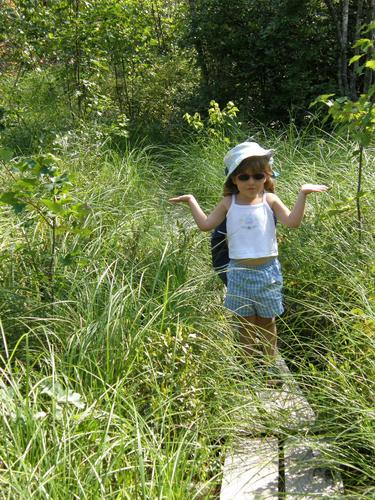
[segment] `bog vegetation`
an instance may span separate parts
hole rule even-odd
[[[223,156],[230,145],[250,137],[275,150],[278,194],[291,206],[302,182],[328,183],[332,188],[327,196],[310,199],[303,226],[297,232],[279,227],[279,242],[284,273],[286,313],[279,319],[280,349],[318,417],[308,434],[333,470],[342,473],[347,498],[369,498],[375,495],[374,362],[375,316],[375,212],[374,86],[373,19],[374,2],[291,1],[233,2],[231,10],[217,0],[167,1],[33,1],[1,2],[0,192],[0,422],[0,490],[5,498],[217,498],[220,489],[222,458],[239,429],[235,413],[248,411],[243,395],[263,378],[240,354],[230,319],[222,305],[223,287],[211,267],[207,235],[198,232],[185,208],[167,205],[170,195],[192,191],[207,210],[220,198],[223,180]],[[270,432],[289,433],[269,415],[261,421]],[[309,108],[310,101],[323,104]]]

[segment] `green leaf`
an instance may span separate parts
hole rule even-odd
[[[110,69],[107,65],[102,62],[98,60],[91,60],[91,63],[100,69],[104,70],[105,71],[109,71]]]
[[[25,203],[19,199],[17,193],[11,192],[6,192],[8,193],[3,193],[0,197],[0,202],[1,204],[10,205],[16,214],[20,213],[27,207],[27,203]]]
[[[53,201],[48,199],[41,199],[42,204],[48,208],[51,212],[57,215],[65,214],[66,210],[64,208],[63,204],[60,202]]]
[[[344,104],[344,103],[348,102],[348,98],[345,96],[341,97],[338,97],[336,100],[336,102],[340,104]]]
[[[0,160],[6,162],[10,161],[11,160],[13,156],[13,152],[11,149],[7,148],[1,148],[0,151]]]
[[[60,403],[70,404],[74,406],[79,409],[84,409],[85,407],[85,403],[81,400],[82,396],[79,393],[69,390],[67,394],[62,398],[59,398],[58,401]]]
[[[368,60],[370,61],[366,61],[365,66],[365,67],[370,68],[373,70],[375,70],[375,60]]]
[[[84,237],[88,237],[91,235],[92,231],[88,228],[83,228],[79,227],[75,226],[77,227],[70,227],[66,230],[68,231],[68,229],[70,233],[78,235]]]
[[[360,316],[365,316],[365,312],[360,308],[354,308],[350,311],[353,315]]]
[[[16,163],[16,168],[20,169],[19,170],[19,171],[24,172],[32,170],[37,166],[37,162],[35,160],[31,159],[25,159],[27,160],[23,160],[17,164]]]
[[[372,96],[375,92],[375,84],[373,84],[370,88],[368,92],[369,99],[371,96],[372,98]]]
[[[35,191],[35,187],[37,183],[37,179],[22,178],[24,179],[19,179],[13,184],[13,188],[15,188],[19,194],[20,195],[28,193],[29,194]]]
[[[0,196],[0,202],[4,204],[10,205],[14,205],[14,204],[19,202],[19,200],[17,194],[14,192],[11,191],[3,193]]]
[[[375,29],[375,20],[371,22],[363,27],[361,31],[364,33],[366,33],[370,32]]]
[[[358,39],[356,42],[353,46],[353,48],[358,48],[358,47],[365,52],[370,48],[371,48],[373,44],[372,40],[371,40],[367,38],[361,38],[363,39]]]
[[[352,57],[349,61],[349,65],[350,65],[362,58],[365,55],[363,54],[358,54],[360,55],[356,55]]]
[[[323,104],[329,104],[329,99],[335,95],[334,93],[329,93],[331,94],[324,94],[319,96],[311,103],[309,107],[313,107],[317,104],[325,103]]]
[[[75,263],[77,259],[77,255],[74,253],[69,253],[65,255],[60,257],[60,261],[63,266],[69,266],[75,264]]]
[[[53,399],[55,399],[57,403],[64,404],[70,404],[74,406],[79,409],[83,409],[85,407],[85,403],[81,400],[82,396],[78,393],[74,392],[70,389],[66,389],[57,381],[54,383],[45,383],[42,388],[41,393],[46,395]]]
[[[71,208],[73,212],[81,217],[83,217],[87,215],[90,212],[91,208],[85,203],[77,203],[79,204],[72,205]]]
[[[27,206],[27,204],[25,203],[15,203],[17,204],[13,204],[13,209],[16,214],[20,214]]]

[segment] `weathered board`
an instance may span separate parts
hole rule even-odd
[[[324,463],[323,454],[319,452],[324,444],[317,441],[308,441],[305,437],[305,430],[315,421],[315,414],[283,359],[279,356],[278,365],[283,374],[283,384],[277,388],[267,388],[264,384],[242,394],[239,406],[234,410],[237,416],[240,438],[225,459],[220,500],[237,500],[295,498],[307,500],[318,498],[340,497],[344,489],[339,473],[333,474],[328,463]],[[287,439],[284,443],[284,437],[291,432],[303,435]],[[272,434],[276,437],[254,438],[261,433]]]
[[[283,375],[283,384],[276,388],[272,387],[267,387],[264,383],[260,385],[255,386],[253,391],[244,392],[238,407],[235,411],[237,414],[236,418],[242,433],[249,434],[256,436],[262,433],[273,433],[277,434],[283,430],[294,431],[298,431],[309,428],[315,419],[315,414],[286,365],[280,356],[278,359],[279,368]]]
[[[311,407],[308,402],[300,392],[295,389],[284,385],[281,390],[271,389],[256,391],[257,400],[257,407],[262,409],[275,423],[275,433],[278,429],[299,430],[310,427],[315,419],[315,415]]]
[[[342,480],[339,472],[333,472],[324,457],[324,455],[321,451],[326,444],[322,441],[304,440],[293,438],[286,441],[284,447],[285,481],[285,487],[286,499],[296,498],[306,500],[317,498],[323,498],[338,497],[342,496],[344,490]]]
[[[223,478],[220,496],[220,500],[228,500],[277,499],[278,497],[278,438],[261,438],[257,439],[239,440],[236,444],[235,448],[227,454],[225,461]]]

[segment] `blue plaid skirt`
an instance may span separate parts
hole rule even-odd
[[[260,265],[250,266],[240,265],[231,260],[227,269],[227,292],[224,303],[226,308],[240,316],[257,316],[265,318],[270,318],[281,314],[284,310],[282,302],[282,278],[280,264],[277,258]]]

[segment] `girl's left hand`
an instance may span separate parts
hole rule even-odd
[[[330,188],[329,186],[325,185],[307,184],[305,184],[301,186],[301,192],[306,195],[307,195],[314,192],[325,192],[329,190]]]

